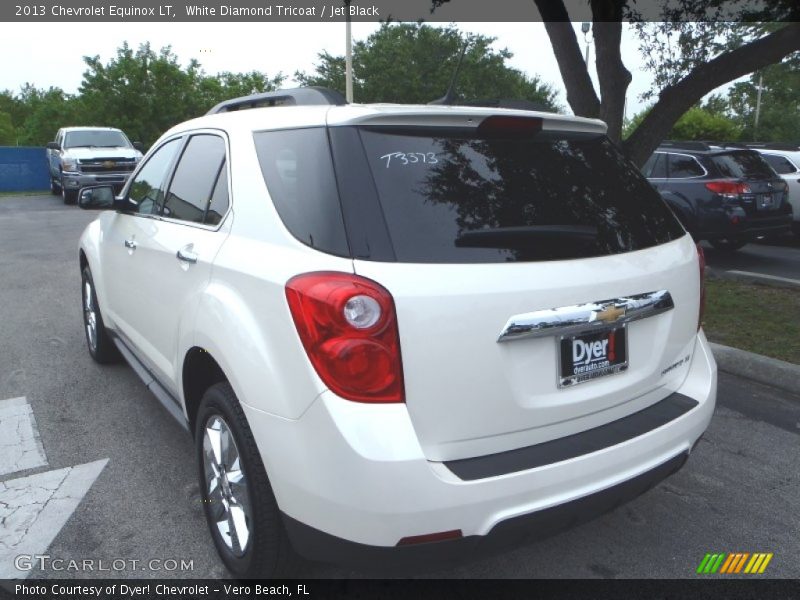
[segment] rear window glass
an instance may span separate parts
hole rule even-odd
[[[772,179],[776,176],[774,172],[758,153],[753,151],[741,151],[715,155],[710,158],[720,172],[722,176],[727,177],[747,179]]]
[[[523,139],[478,139],[444,133],[426,134],[424,130],[369,129],[361,129],[361,137],[396,257],[400,262],[442,262],[449,263],[534,261],[601,256],[636,250],[671,241],[685,234],[682,228],[643,175],[604,136],[558,136],[547,132]]]
[[[780,155],[762,154],[763,157],[774,170],[779,174],[789,174],[797,172],[797,170],[793,164],[786,158]]]
[[[291,234],[305,244],[325,252],[342,256],[350,256],[346,238],[327,136],[325,127],[282,130],[255,133],[254,137],[258,158],[269,193],[282,221]]]

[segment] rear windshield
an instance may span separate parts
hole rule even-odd
[[[715,155],[710,158],[719,170],[722,176],[726,177],[746,179],[771,179],[775,178],[775,173],[759,154],[753,151],[741,151]]]
[[[89,147],[129,147],[129,143],[126,137],[120,131],[85,130],[87,131],[77,131],[65,133],[64,148]]]
[[[676,239],[684,234],[683,228],[640,172],[603,136],[566,137],[545,132],[523,139],[479,139],[456,135],[426,135],[424,131],[361,129],[360,135],[396,258],[400,262],[433,262],[456,263],[534,261],[601,256],[642,249]]]

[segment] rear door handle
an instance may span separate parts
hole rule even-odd
[[[137,245],[138,245],[136,241],[132,238],[130,239],[126,239],[124,242],[125,247],[132,250],[136,249]]]
[[[192,251],[193,248],[193,244],[190,244],[178,250],[176,256],[178,260],[189,263],[196,263],[198,260],[198,255]]]

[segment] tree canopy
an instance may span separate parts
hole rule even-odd
[[[286,78],[280,73],[271,77],[261,72],[237,73],[226,72],[214,76],[205,74],[197,61],[193,59],[184,68],[169,46],[156,53],[147,42],[135,50],[124,42],[112,59],[103,64],[99,56],[83,57],[87,67],[77,95],[68,94],[59,88],[38,89],[26,83],[17,95],[8,90],[0,93],[0,114],[8,114],[11,128],[4,128],[0,117],[0,131],[11,130],[14,140],[0,142],[24,145],[43,145],[52,140],[59,127],[75,125],[119,127],[131,138],[151,145],[165,130],[180,122],[201,115],[223,99],[276,89]]]
[[[355,42],[353,46],[353,75],[354,101],[364,103],[377,102],[426,103],[441,97],[445,94],[455,71],[461,49],[467,45],[456,88],[457,101],[511,99],[523,99],[538,103],[548,110],[557,109],[556,94],[552,87],[535,76],[530,76],[508,66],[505,62],[513,56],[507,49],[495,50],[491,47],[496,38],[464,33],[452,25],[441,28],[418,23],[385,23],[365,40]],[[319,85],[345,92],[345,57],[322,52],[313,73],[296,73],[295,77],[302,85]]]

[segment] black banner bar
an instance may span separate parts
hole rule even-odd
[[[688,600],[723,598],[731,600],[785,598],[797,598],[800,594],[800,580],[735,579],[703,579],[675,580],[361,580],[286,580],[264,581],[174,580],[52,580],[0,581],[0,596],[16,599],[43,600],[85,600],[89,599],[112,600],[178,600],[195,599],[224,600],[236,598],[292,598],[296,600],[394,600],[416,600],[456,598],[460,600],[529,600],[552,597],[562,600],[634,598]]]
[[[352,0],[347,3],[341,0],[26,0],[4,0],[0,5],[0,21],[21,22],[250,22],[344,22],[349,15],[350,20],[364,22],[395,21],[466,22],[533,22],[542,20],[534,0]],[[622,0],[624,5],[623,18],[627,20],[661,21],[668,20],[706,21],[771,20],[792,20],[800,17],[791,2],[762,3],[757,0],[723,0],[705,3],[690,2],[691,11],[666,12],[671,5],[667,0]],[[593,20],[589,0],[563,0],[570,20],[576,22]]]

